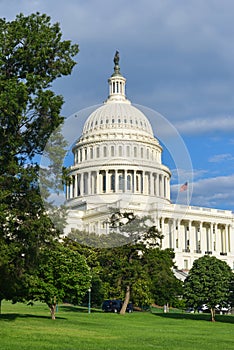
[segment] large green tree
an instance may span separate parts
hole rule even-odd
[[[52,319],[55,319],[56,307],[57,303],[66,301],[75,304],[79,304],[90,286],[91,278],[90,268],[88,266],[84,257],[76,251],[64,246],[60,243],[53,243],[51,246],[43,248],[39,254],[39,265],[35,274],[31,277],[29,294],[27,298],[33,301],[38,300],[46,303],[50,310]]]
[[[231,298],[231,288],[233,281],[233,274],[230,268],[227,263],[215,257],[204,256],[196,260],[195,259],[193,266],[189,272],[189,274],[184,283],[184,296],[186,300],[188,306],[193,307],[196,309],[203,304],[207,305],[210,310],[211,314],[211,320],[215,322],[215,311],[217,304],[219,307],[226,306],[229,302]]]
[[[63,121],[60,112],[63,102],[63,97],[54,93],[51,88],[52,83],[58,78],[70,74],[76,63],[73,58],[78,52],[78,45],[72,45],[69,40],[62,40],[62,34],[58,23],[52,24],[49,16],[37,13],[28,16],[18,15],[15,20],[11,21],[0,19],[0,203],[0,256],[4,257],[0,261],[0,297],[12,298],[22,293],[22,285],[27,286],[27,273],[31,273],[37,261],[40,246],[55,238],[57,233],[52,224],[43,205],[38,183],[39,166],[36,161],[37,157],[41,155],[50,135]],[[5,288],[6,282],[9,288]]]

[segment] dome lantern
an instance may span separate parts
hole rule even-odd
[[[129,103],[130,102],[126,99],[125,92],[125,87],[126,79],[122,76],[120,72],[119,61],[119,53],[117,50],[116,52],[113,60],[115,65],[114,68],[114,72],[110,78],[108,79],[109,87],[109,95],[107,100],[106,103],[111,102],[125,102]]]

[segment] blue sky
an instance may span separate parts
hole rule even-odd
[[[234,2],[230,0],[156,0],[115,1],[109,0],[66,0],[65,2],[56,0],[0,0],[0,16],[12,21],[18,13],[30,14],[37,11],[50,15],[53,22],[59,22],[65,38],[79,44],[80,51],[77,57],[77,64],[71,76],[58,80],[54,86],[56,92],[63,95],[66,101],[62,112],[67,117],[83,108],[101,103],[106,99],[108,93],[107,80],[113,69],[113,57],[116,49],[120,50],[120,60],[121,72],[127,79],[127,96],[134,103],[148,107],[161,113],[178,131],[187,146],[193,165],[193,194],[191,204],[230,210],[234,211],[234,34]],[[170,155],[165,154],[164,162],[173,169],[174,165]],[[172,197],[176,186],[176,178],[172,177]]]

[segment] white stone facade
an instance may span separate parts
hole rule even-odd
[[[71,182],[66,189],[67,206],[70,208],[66,232],[75,229],[86,230],[87,232],[108,233],[108,226],[107,219],[110,214],[110,208],[117,207],[124,211],[130,210],[139,215],[150,215],[163,234],[162,248],[172,248],[175,253],[175,262],[179,269],[187,270],[191,268],[194,260],[205,254],[211,254],[225,261],[234,269],[234,215],[231,211],[171,204],[170,198],[170,170],[161,162],[162,148],[154,135],[149,121],[143,113],[132,105],[125,95],[125,86],[126,80],[120,73],[118,64],[115,64],[114,73],[108,81],[109,85],[109,96],[105,103],[91,114],[86,121],[81,136],[73,147],[74,165],[70,167]]]

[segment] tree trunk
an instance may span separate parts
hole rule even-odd
[[[215,322],[215,308],[211,308],[210,312],[211,310],[211,321],[214,322]]]
[[[128,285],[126,289],[125,297],[124,302],[120,311],[120,314],[124,315],[126,311],[127,307],[129,303],[130,297],[130,285]]]
[[[54,304],[50,306],[50,311],[52,320],[55,320],[56,319],[55,315],[56,311],[56,304]]]
[[[56,316],[55,318],[56,310],[56,296],[55,296],[53,301],[54,302],[49,305],[52,321],[53,320],[55,320]]]

